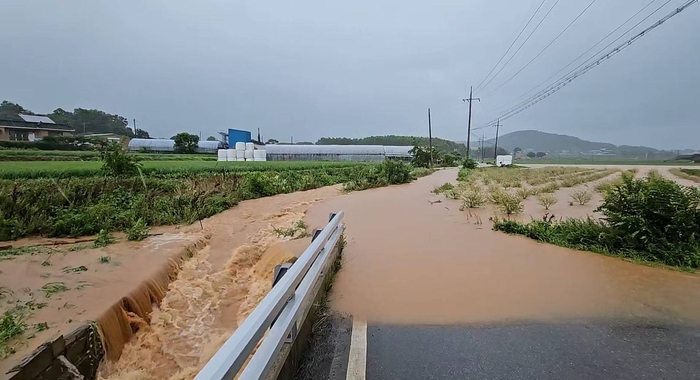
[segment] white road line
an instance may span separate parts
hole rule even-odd
[[[348,366],[346,380],[365,380],[366,376],[367,339],[367,324],[365,320],[360,320],[353,318],[353,327],[348,362]]]

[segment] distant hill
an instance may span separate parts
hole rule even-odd
[[[525,151],[545,152],[549,154],[578,154],[596,152],[609,152],[616,155],[623,156],[638,156],[648,154],[668,154],[672,156],[673,152],[666,152],[651,147],[622,145],[618,146],[610,143],[588,141],[572,136],[549,133],[532,130],[524,130],[509,133],[499,137],[498,141],[498,145],[512,152],[517,147]],[[495,140],[491,139],[486,141],[486,145],[493,145]]]
[[[338,138],[322,137],[316,143],[316,145],[383,145],[406,146],[429,146],[429,140],[427,137],[407,136],[388,135],[386,136],[373,136],[361,138]],[[451,153],[456,151],[461,155],[466,155],[466,146],[456,142],[434,137],[432,142],[434,147],[441,153]]]

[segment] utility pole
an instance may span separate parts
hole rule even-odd
[[[494,152],[494,160],[498,161],[497,160],[498,139],[500,123],[500,118],[499,118],[496,125],[497,131],[496,129],[496,134]]]
[[[433,160],[432,141],[432,137],[431,118],[431,112],[429,107],[428,109],[428,114],[429,134],[429,143],[430,161],[430,165],[431,169],[433,165]]]
[[[473,98],[473,89],[470,85],[470,97],[467,99],[462,99],[464,103],[465,102],[469,102],[468,128],[467,139],[467,158],[470,158],[470,144],[471,130],[472,108],[472,104],[474,100],[480,101],[480,98]]]
[[[485,161],[484,160],[485,150],[485,137],[482,133],[481,142],[481,162]]]
[[[134,129],[134,133],[138,138],[138,130],[136,126],[136,120],[134,117],[133,121]]]

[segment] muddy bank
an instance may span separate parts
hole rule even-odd
[[[183,265],[175,280],[170,284],[161,304],[153,307],[150,321],[135,319],[141,328],[126,345],[118,361],[104,363],[100,370],[100,378],[109,379],[192,379],[267,293],[271,287],[273,269],[277,264],[294,261],[310,243],[310,237],[288,241],[274,232],[273,228],[285,229],[293,226],[303,218],[308,208],[315,203],[338,194],[337,186],[309,191],[276,196],[243,202],[236,207],[204,221],[204,229],[210,237],[209,245]]]
[[[310,223],[322,221],[332,210],[345,210],[348,242],[344,255],[343,269],[338,273],[331,304],[338,311],[366,318],[372,322],[419,324],[440,324],[524,320],[548,320],[590,317],[648,317],[683,323],[700,323],[700,276],[637,265],[614,258],[539,243],[523,237],[511,236],[491,230],[489,210],[482,210],[479,219],[459,210],[459,203],[430,193],[434,187],[445,182],[455,182],[456,170],[445,170],[410,184],[353,193],[330,199],[310,209],[307,219]],[[579,211],[565,204],[562,213],[569,209]],[[442,203],[429,203],[440,198]]]
[[[5,298],[0,309],[3,313],[12,307],[20,307],[26,314],[27,332],[9,343],[18,351],[0,362],[0,370],[4,374],[41,343],[69,333],[79,326],[102,319],[111,310],[111,315],[117,319],[123,313],[113,306],[122,304],[122,297],[126,297],[125,302],[132,303],[131,308],[139,313],[148,309],[151,299],[159,300],[175,265],[180,262],[187,249],[195,250],[207,242],[203,233],[167,233],[139,242],[122,242],[98,249],[86,249],[72,250],[67,246],[60,249],[51,248],[14,257],[0,261],[0,274]],[[116,336],[129,333],[130,329],[127,323]],[[108,339],[116,351],[121,348],[117,340]]]

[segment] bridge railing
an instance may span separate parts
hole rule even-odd
[[[333,253],[340,241],[345,226],[340,222],[344,215],[343,211],[331,214],[329,223],[320,231],[315,231],[311,244],[275,285],[267,295],[210,360],[194,379],[197,380],[210,380],[233,379],[237,374],[241,380],[266,379],[272,375],[273,369],[286,359],[283,348],[286,343],[292,343],[312,304],[320,285],[331,270]],[[257,345],[255,355],[249,357]]]

